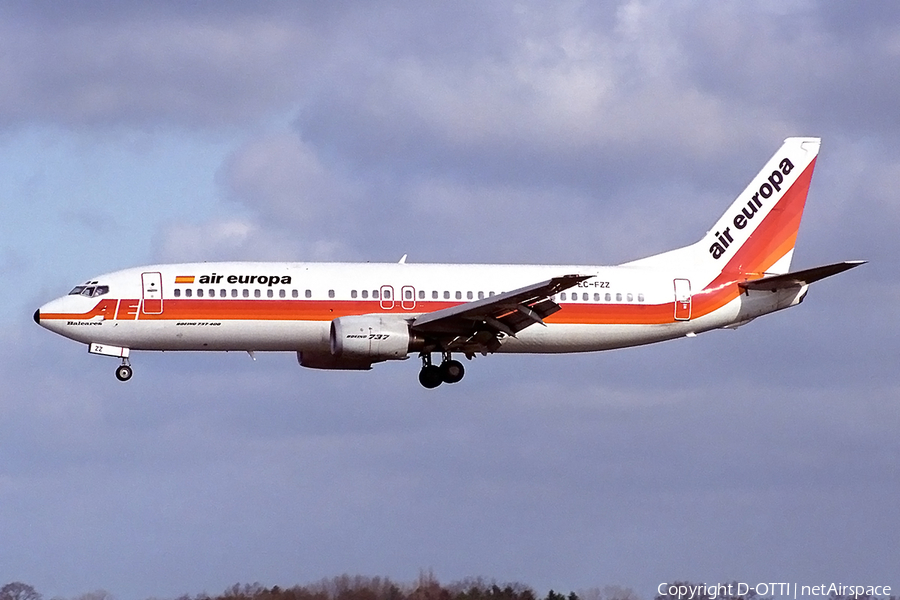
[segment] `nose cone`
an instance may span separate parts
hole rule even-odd
[[[41,323],[40,309],[37,309],[34,313],[33,318],[36,324],[40,325]]]

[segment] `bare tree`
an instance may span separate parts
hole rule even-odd
[[[21,582],[11,582],[0,588],[0,600],[42,600],[42,596],[31,586]]]

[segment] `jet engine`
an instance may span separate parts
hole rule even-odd
[[[371,314],[365,315],[340,317],[332,321],[330,333],[330,348],[332,356],[345,360],[363,360],[369,362],[406,359],[409,352],[413,351],[421,344],[410,332],[407,320],[398,315],[383,315]]]

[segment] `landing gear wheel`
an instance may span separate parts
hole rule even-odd
[[[465,370],[461,362],[454,360],[444,360],[439,367],[443,382],[450,384],[458,382],[462,379],[465,373]]]
[[[132,376],[133,372],[132,368],[128,365],[120,365],[116,370],[116,378],[120,381],[124,382],[129,380]]]
[[[437,387],[444,381],[441,368],[435,365],[424,365],[419,374],[419,380],[422,386],[428,389],[432,389]]]

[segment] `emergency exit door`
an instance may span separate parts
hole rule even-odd
[[[687,279],[674,279],[675,304],[674,315],[675,320],[681,320],[683,321],[690,320],[692,306],[690,281]]]

